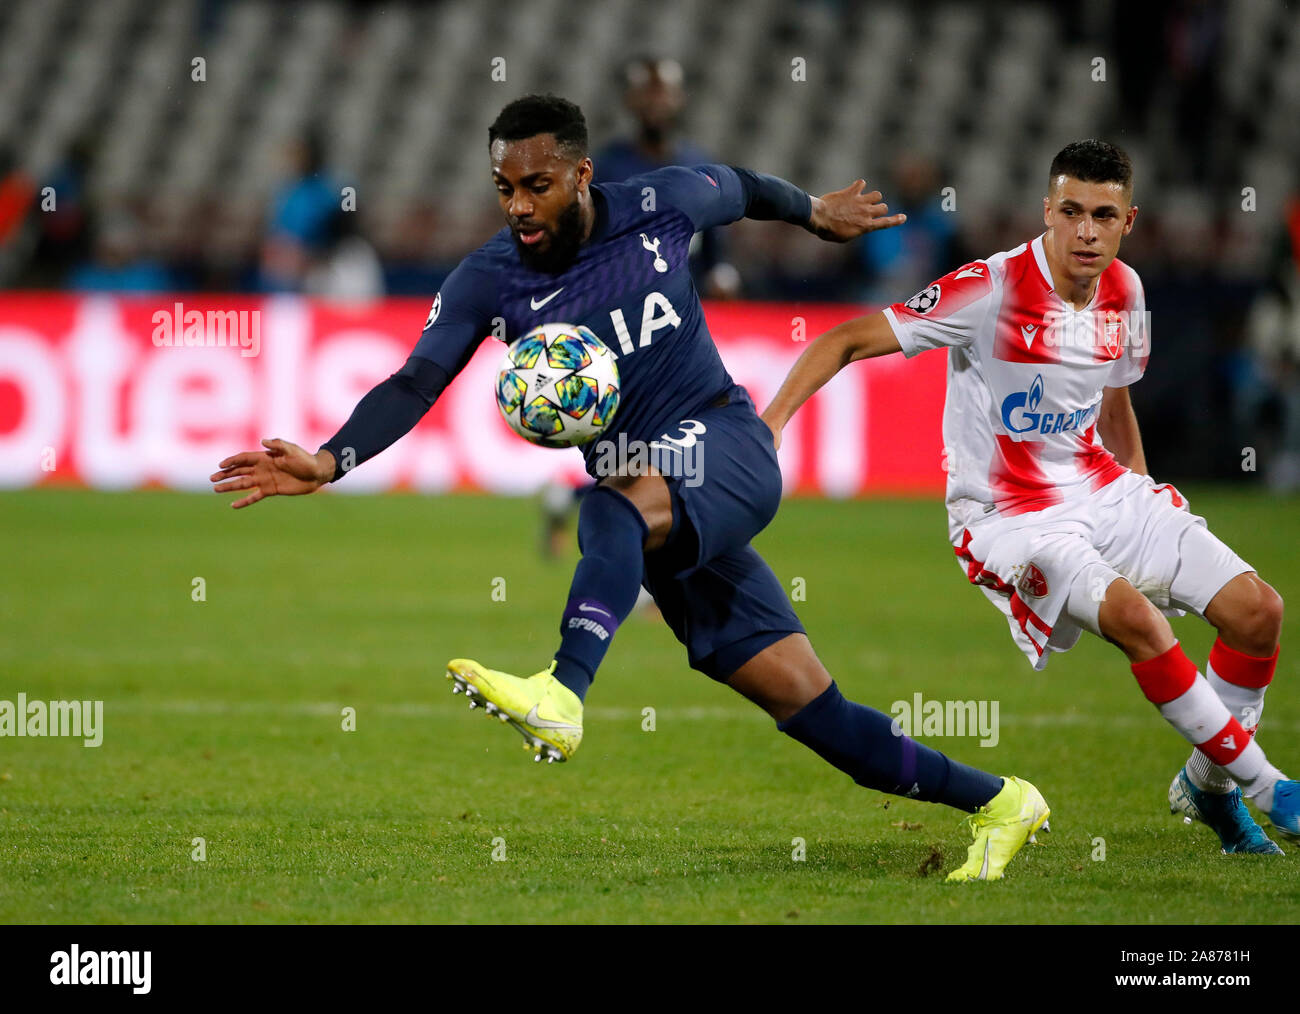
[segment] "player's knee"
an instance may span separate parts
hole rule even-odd
[[[1109,595],[1100,612],[1099,620],[1103,634],[1118,644],[1131,655],[1136,653],[1153,656],[1162,652],[1168,646],[1164,643],[1172,638],[1167,621],[1146,598],[1130,586],[1118,594]]]
[[[1262,643],[1271,648],[1276,646],[1281,636],[1284,614],[1284,602],[1281,596],[1271,587],[1262,581],[1258,581],[1260,600],[1257,613],[1258,633]]]
[[[1283,599],[1272,587],[1257,577],[1251,581],[1235,620],[1235,635],[1246,647],[1247,653],[1260,656],[1270,655],[1277,646],[1282,628],[1284,609]]]
[[[823,694],[830,686],[832,678],[822,663],[815,657],[797,671],[792,702],[802,708]]]
[[[771,682],[755,700],[772,718],[779,722],[790,718],[824,693],[831,683],[830,675],[819,663],[811,665],[790,667],[786,670],[782,679]]]
[[[832,682],[831,676],[814,652],[804,635],[794,635],[769,647],[730,676],[726,681],[732,688],[754,702],[778,722],[784,721],[797,713],[827,690]]]

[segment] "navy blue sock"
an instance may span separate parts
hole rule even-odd
[[[636,507],[618,492],[598,486],[584,496],[579,513],[578,540],[583,555],[576,568],[561,626],[561,644],[556,654],[556,679],[583,699],[618,627],[636,605],[643,571],[643,546],[649,530]]]
[[[972,813],[1002,790],[1003,779],[955,761],[896,732],[897,728],[888,715],[845,699],[834,681],[829,688],[797,713],[778,725],[778,729],[815,751],[828,762],[850,775],[859,785],[892,794],[948,805]]]

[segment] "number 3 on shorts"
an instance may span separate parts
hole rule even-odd
[[[697,437],[707,432],[707,427],[701,422],[691,419],[685,419],[678,424],[682,434],[680,438],[674,438],[664,433],[652,446],[658,445],[662,442],[670,444],[680,448],[688,448],[694,445]]]

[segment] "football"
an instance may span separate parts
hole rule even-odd
[[[570,447],[591,441],[607,427],[619,405],[620,389],[617,362],[610,350],[586,327],[564,323],[548,323],[536,327],[510,345],[496,377],[496,397],[499,410],[514,431],[531,442],[548,447]]]

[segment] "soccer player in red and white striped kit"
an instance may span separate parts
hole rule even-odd
[[[1277,661],[1284,602],[1253,568],[1211,533],[1176,489],[1149,477],[1128,389],[1145,371],[1151,348],[1143,290],[1137,273],[1117,259],[1120,241],[1135,225],[1132,166],[1127,154],[1109,143],[1090,139],[1067,145],[1052,162],[1044,211],[1045,231],[1029,243],[960,267],[906,301],[828,330],[805,350],[763,416],[777,437],[795,410],[850,361],[902,351],[907,357],[938,347],[949,350],[944,428],[950,542],[967,577],[1005,615],[1013,638],[1037,670],[1045,667],[1051,652],[1070,649],[1086,629],[1121,648],[1144,695],[1195,749],[1169,789],[1170,810],[1213,827],[1225,853],[1282,854],[1243,805],[1243,792],[1285,838],[1300,839],[1300,786],[1271,763],[1254,737]],[[1175,637],[1166,615],[1199,614],[1218,630],[1203,676]]]

